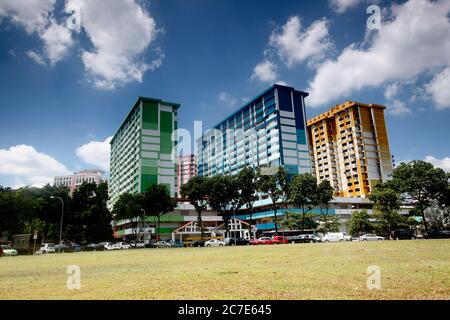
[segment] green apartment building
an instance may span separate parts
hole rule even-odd
[[[172,135],[177,126],[177,110],[181,105],[153,98],[139,97],[137,101],[123,122],[111,141],[111,162],[110,166],[109,203],[110,210],[121,194],[128,192],[133,193],[145,192],[148,187],[153,184],[159,184],[166,185],[170,191],[171,196],[175,197],[176,187],[176,166],[173,159],[175,144],[172,139]]]

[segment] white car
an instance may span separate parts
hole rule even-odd
[[[3,256],[17,256],[18,254],[17,250],[14,249],[8,245],[1,245],[1,249],[3,250]]]
[[[55,244],[53,243],[43,243],[41,246],[41,247],[37,252],[44,254],[51,253],[55,253]]]
[[[384,238],[376,235],[374,234],[366,234],[359,237],[359,241],[380,241],[384,240]]]
[[[119,242],[114,245],[114,248],[120,250],[125,249],[129,249],[131,248],[130,244],[129,244],[125,242]]]
[[[117,249],[115,245],[115,244],[109,242],[105,242],[104,245],[105,250],[115,250]]]
[[[344,232],[329,232],[323,237],[322,241],[327,242],[336,242],[351,241],[352,239],[350,235],[348,233]]]
[[[212,239],[210,240],[205,242],[205,247],[220,246],[224,246],[226,245],[225,242],[217,239]]]
[[[155,244],[156,247],[159,248],[167,248],[172,247],[171,243],[166,241],[160,240],[162,241],[157,241]]]
[[[143,248],[145,247],[145,243],[143,242],[139,242],[135,243],[131,243],[130,246],[134,248]]]

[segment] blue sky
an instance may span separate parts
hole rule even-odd
[[[107,138],[113,135],[138,96],[149,96],[181,103],[179,126],[192,131],[194,120],[201,120],[205,130],[274,82],[284,83],[311,94],[306,101],[308,119],[345,100],[384,104],[392,153],[397,160],[427,159],[449,171],[450,167],[450,42],[449,1],[428,2],[415,0],[398,2],[353,0],[308,1],[208,0],[96,1],[74,0],[3,0],[0,7],[0,186],[42,185],[55,175],[92,167],[107,167]],[[375,2],[380,9],[381,29],[367,29],[368,6]]]

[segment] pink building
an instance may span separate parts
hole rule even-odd
[[[181,186],[186,183],[191,178],[195,176],[197,176],[197,160],[196,156],[192,154],[193,155],[187,155],[181,156],[178,158],[177,179],[177,192],[179,196],[180,194]]]
[[[65,186],[69,188],[71,195],[81,184],[85,183],[92,183],[99,184],[105,180],[103,179],[104,171],[95,169],[89,170],[83,170],[75,173],[71,175],[62,176],[58,176],[54,178],[54,186]]]

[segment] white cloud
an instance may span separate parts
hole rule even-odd
[[[110,171],[110,143],[113,137],[109,137],[102,141],[92,141],[77,148],[76,151],[76,155],[86,163],[94,165],[106,171]]]
[[[42,65],[47,64],[47,59],[52,66],[65,57],[69,48],[73,43],[71,33],[64,24],[59,24],[51,17],[53,12],[56,0],[3,0],[0,4],[0,17],[8,17],[14,23],[23,27],[29,34],[36,33],[44,44],[43,54],[39,54],[32,50],[27,51],[27,56],[35,62]]]
[[[49,20],[50,14],[53,10],[56,0],[2,0],[0,3],[0,19],[3,17],[8,17],[14,23],[24,27],[29,34],[36,32],[40,33],[44,30]]]
[[[308,29],[302,32],[302,25],[299,16],[295,16],[290,18],[282,28],[281,33],[273,32],[270,38],[269,44],[276,49],[280,58],[288,67],[292,67],[297,64],[311,58],[318,59],[322,58],[325,51],[331,47],[331,42],[329,38],[328,27],[328,20],[324,18],[313,22],[308,28]]]
[[[447,172],[450,172],[450,157],[445,157],[441,159],[436,158],[430,155],[429,155],[425,157],[424,161],[432,163],[435,167],[438,167],[442,169]]]
[[[49,27],[41,34],[41,38],[44,43],[44,51],[51,65],[53,65],[65,57],[69,49],[73,45],[73,41],[71,31],[64,25],[57,23],[51,18]]]
[[[235,106],[237,103],[238,102],[237,99],[230,94],[226,92],[220,92],[219,96],[218,97],[219,102],[221,102],[231,107]]]
[[[36,63],[41,65],[45,65],[46,64],[45,59],[43,56],[31,50],[30,50],[26,52],[26,55]]]
[[[412,111],[404,102],[397,99],[390,100],[387,106],[387,112],[393,115],[404,117],[412,113]]]
[[[436,75],[430,83],[426,86],[426,90],[432,97],[436,104],[438,111],[446,108],[450,108],[450,68],[444,68],[440,73]]]
[[[36,33],[39,37],[43,44],[42,53],[31,50],[27,52],[28,57],[39,64],[48,64],[53,65],[64,58],[73,44],[73,33],[79,33],[83,28],[92,44],[92,49],[86,50],[81,50],[81,56],[88,79],[95,87],[102,89],[113,89],[117,86],[134,81],[142,82],[145,72],[160,67],[165,54],[159,49],[155,48],[153,61],[146,61],[143,57],[145,51],[154,40],[158,31],[154,20],[146,10],[140,5],[138,0],[106,0],[102,1],[80,0],[66,0],[64,12],[70,16],[60,22],[56,21],[55,0],[0,0],[0,20],[7,17],[14,23],[23,27],[29,34]]]
[[[356,44],[352,44],[343,50],[336,60],[328,60],[320,65],[314,78],[309,85],[310,96],[308,101],[310,106],[320,106],[342,97],[348,98],[353,91],[368,87],[377,87],[388,81],[411,80],[423,73],[437,67],[450,65],[450,24],[448,16],[450,9],[450,1],[433,2],[420,0],[411,0],[401,5],[392,5],[391,10],[393,20],[382,24],[382,28],[370,39],[368,49],[359,49]]]
[[[349,9],[355,7],[360,3],[364,1],[365,0],[330,0],[329,2],[331,7],[335,12],[339,13],[343,13]]]
[[[276,81],[276,80],[278,76],[277,69],[276,65],[266,59],[255,66],[253,73],[251,77],[252,80],[257,80],[262,82],[266,82],[268,83]]]
[[[397,81],[386,86],[385,89],[384,94],[385,98],[389,100],[395,97],[398,93],[400,88],[400,85]]]
[[[136,81],[141,82],[145,72],[161,66],[163,55],[159,50],[157,59],[149,64],[140,57],[155,38],[158,31],[154,20],[135,0],[113,0],[101,1],[79,0],[68,0],[66,8],[79,8],[81,26],[85,31],[93,46],[92,51],[83,50],[81,57],[89,78],[98,89],[113,89],[118,85],[122,85],[129,82]]]
[[[19,145],[8,148],[10,149],[0,149],[0,176],[10,177],[14,177],[14,187],[22,186],[26,185],[36,187],[41,187],[48,183],[52,184],[54,176],[69,174],[70,172],[65,166],[49,155],[39,152],[29,145]]]

